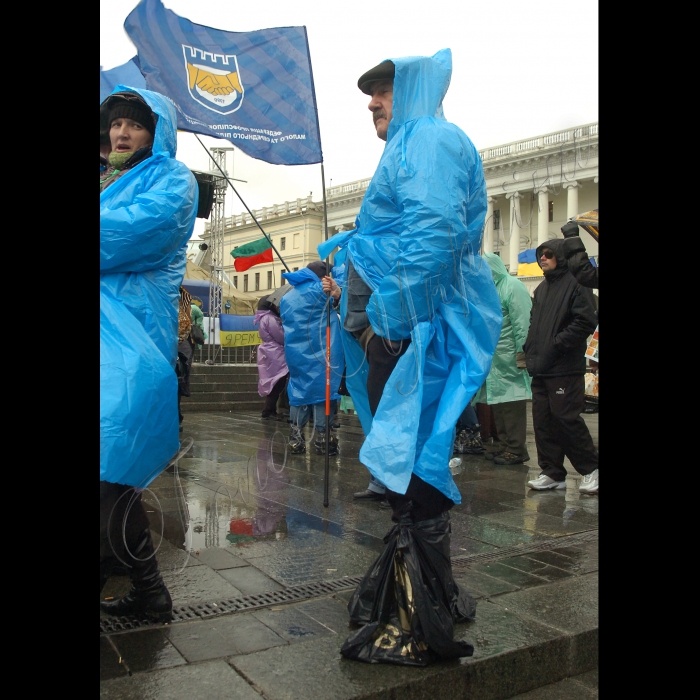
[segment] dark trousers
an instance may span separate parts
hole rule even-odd
[[[143,505],[141,493],[136,494],[133,487],[100,481],[100,560],[101,588],[115,564],[125,564],[130,567],[134,567],[134,554],[137,559],[144,558],[144,547],[152,552],[152,544],[149,527],[149,521]]]
[[[412,474],[406,494],[399,494],[387,488],[386,497],[393,509],[392,520],[399,522],[402,513],[409,509],[415,522],[433,518],[450,509],[455,504],[434,487]],[[368,396],[371,413],[375,415],[385,386],[400,357],[407,351],[411,339],[403,341],[400,348],[396,350],[391,349],[387,341],[375,335],[369,342],[367,348],[368,373],[367,386]]]
[[[180,366],[182,370],[182,374],[178,376],[178,407],[179,423],[182,424],[184,418],[181,409],[181,396],[190,396],[190,376],[193,359],[194,349],[194,343],[187,338],[178,344],[178,355],[181,356],[182,362]]]
[[[521,457],[526,461],[530,458],[526,446],[527,400],[519,400],[492,405],[500,446],[503,450]]]
[[[532,399],[533,423],[539,464],[543,473],[556,481],[564,481],[567,473],[563,463],[566,456],[579,474],[586,475],[598,468],[598,452],[594,445],[586,423],[581,416],[585,403],[583,375],[568,375],[560,377],[533,377],[532,382]]]
[[[488,441],[490,437],[497,438],[497,430],[492,406],[481,403],[476,403],[476,412],[480,426],[480,435],[483,441]]]
[[[265,398],[264,411],[270,413],[276,412],[277,403],[284,389],[286,388],[289,377],[289,372],[286,375],[282,377],[276,382],[271,391]]]
[[[472,431],[478,423],[477,415],[475,410],[471,403],[468,403],[457,422],[457,431],[466,430]]]

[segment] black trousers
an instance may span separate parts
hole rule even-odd
[[[526,462],[529,456],[526,444],[527,400],[519,400],[491,405],[493,412],[500,445],[502,449],[523,458]]]
[[[264,411],[270,413],[276,412],[277,403],[282,392],[286,388],[289,377],[289,372],[286,375],[282,377],[276,382],[271,391],[265,398]]]
[[[410,508],[414,522],[433,518],[452,508],[454,503],[434,487],[428,484],[417,476],[412,474],[406,494],[399,494],[387,488],[386,497],[393,509],[392,520],[399,523],[402,513]],[[406,352],[411,340],[402,341],[400,348],[392,349],[386,340],[376,335],[369,342],[367,348],[368,374],[367,385],[368,397],[371,413],[375,415],[385,386],[400,357]]]
[[[104,582],[115,564],[134,565],[134,558],[126,551],[138,555],[137,549],[143,546],[145,537],[150,540],[149,520],[143,505],[141,493],[136,494],[133,487],[100,481],[100,556],[101,586]],[[140,557],[144,556],[141,552]]]
[[[544,474],[557,481],[564,481],[567,473],[564,465],[565,455],[579,474],[586,475],[598,468],[598,452],[593,443],[588,427],[581,416],[585,403],[583,375],[568,375],[560,377],[533,377],[531,386],[532,398],[533,424],[539,464]]]

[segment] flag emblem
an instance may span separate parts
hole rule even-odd
[[[201,105],[220,114],[229,114],[238,110],[242,106],[244,95],[244,89],[241,83],[236,54],[218,54],[184,44],[182,46],[186,72],[186,78],[190,96]]]

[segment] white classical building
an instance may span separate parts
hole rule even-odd
[[[598,122],[479,150],[483,164],[487,187],[488,207],[482,246],[482,251],[500,254],[511,274],[517,275],[519,253],[553,238],[562,238],[561,228],[566,221],[580,213],[598,208]],[[310,197],[274,205],[252,212],[291,269],[299,269],[318,257],[316,247],[325,238],[323,223],[323,201],[313,202]],[[328,236],[352,228],[371,177],[329,188],[326,192]],[[231,256],[224,266],[225,272],[239,290],[254,293],[274,289],[284,282],[280,276],[285,270],[279,261],[258,265],[243,273],[236,273]],[[263,236],[249,214],[245,212],[225,219],[224,252]],[[589,255],[597,259],[598,243],[583,231],[581,235]],[[532,290],[542,280],[541,276],[520,278]],[[207,265],[206,253],[193,249],[197,264]],[[209,237],[209,223],[201,237],[205,242]]]

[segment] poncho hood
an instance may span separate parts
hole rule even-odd
[[[148,90],[134,88],[123,85],[117,85],[101,104],[100,109],[100,132],[109,131],[108,116],[115,94],[123,92],[135,93],[143,99],[157,117],[153,144],[152,149],[154,155],[161,153],[174,159],[177,149],[177,114],[174,104],[165,96]]]
[[[452,55],[450,49],[442,49],[431,57],[417,56],[387,59],[395,63],[395,73],[393,93],[393,112],[387,135],[387,143],[403,124],[421,117],[432,117],[445,120],[442,103],[450,83],[452,68]]]

